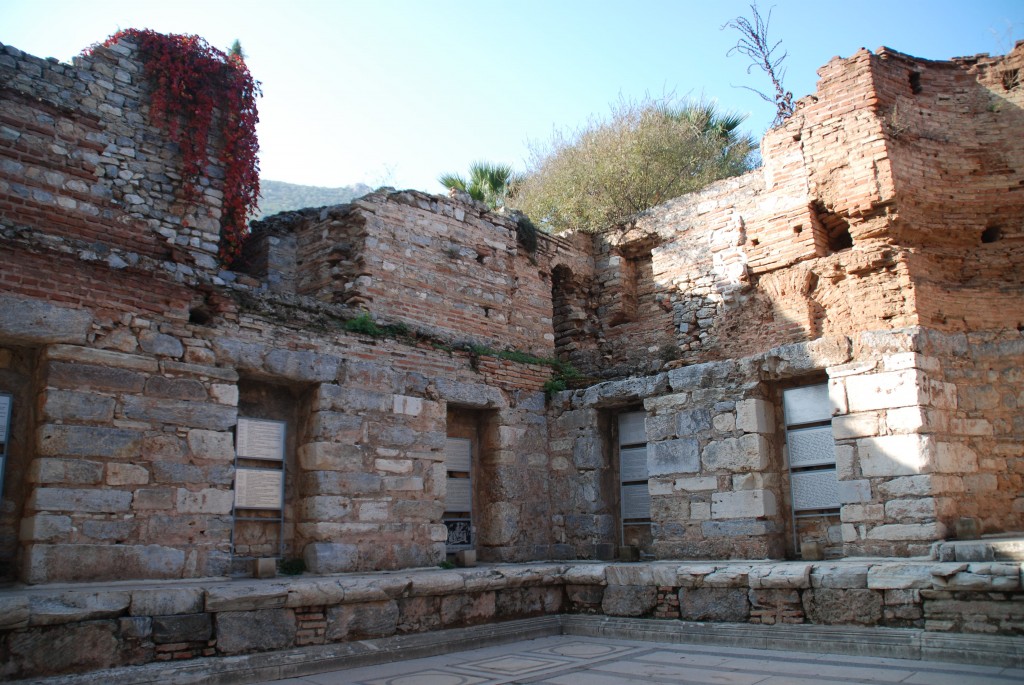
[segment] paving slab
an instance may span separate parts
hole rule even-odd
[[[341,670],[276,681],[263,681],[257,685],[505,685],[510,684],[567,685],[684,685],[691,684],[750,685],[822,685],[911,683],[925,685],[1018,685],[1021,681],[1021,669],[956,664],[936,661],[867,657],[708,645],[689,645],[574,635],[550,636],[475,649],[468,642],[465,650],[437,656]]]

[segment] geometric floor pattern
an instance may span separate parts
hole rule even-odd
[[[566,635],[536,639],[477,649],[468,643],[465,650],[438,656],[329,672],[304,677],[273,681],[274,685],[494,685],[517,684],[584,685],[850,685],[854,684],[957,685],[1019,685],[1024,683],[1024,670],[1018,669],[922,661],[696,645],[667,644]]]

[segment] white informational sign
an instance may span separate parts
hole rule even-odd
[[[285,450],[285,436],[286,426],[285,422],[260,419],[239,418],[236,431],[237,447],[237,455],[241,458],[283,461]]]
[[[445,456],[445,467],[447,471],[466,472],[470,472],[471,468],[471,441],[466,438],[447,438]]]
[[[10,420],[12,397],[9,395],[0,395],[0,444],[7,442],[7,433]]]
[[[639,412],[630,412],[619,415],[619,442],[620,446],[625,445],[647,443],[645,427],[646,412],[641,411]]]
[[[278,510],[283,508],[283,472],[275,470],[236,468],[235,501],[236,508],[257,509],[269,509]]]
[[[644,447],[624,448],[620,449],[620,481],[624,483],[628,482],[643,481],[648,481],[647,449],[645,445]]]
[[[471,480],[467,478],[448,478],[446,488],[445,512],[469,512],[472,510],[471,495]]]
[[[640,485],[627,485],[622,487],[622,516],[623,520],[635,519],[649,519],[651,515],[651,499],[647,484]]]

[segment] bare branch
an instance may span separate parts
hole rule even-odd
[[[750,5],[753,21],[745,17],[739,17],[724,25],[721,29],[732,28],[742,35],[735,45],[726,54],[738,53],[748,58],[751,63],[746,70],[748,74],[756,67],[768,75],[774,88],[774,96],[758,90],[744,86],[776,106],[776,117],[772,126],[777,126],[794,113],[793,94],[783,88],[783,80],[786,71],[781,66],[788,54],[785,50],[781,55],[776,56],[781,40],[772,44],[768,37],[768,29],[771,16],[771,9],[766,18],[762,18],[755,3]]]

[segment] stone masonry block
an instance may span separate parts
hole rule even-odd
[[[183,488],[177,489],[176,504],[178,512],[187,513],[220,514],[225,515],[231,513],[234,501],[234,491],[208,488],[193,492]]]
[[[293,609],[281,608],[239,612],[230,611],[217,613],[216,619],[217,650],[222,653],[231,654],[253,651],[265,651],[282,649],[293,646],[298,628]]]
[[[921,387],[924,381],[920,371],[913,369],[908,370],[851,376],[846,379],[846,388],[850,412],[857,412],[913,406],[923,403]]]
[[[765,400],[752,398],[736,402],[736,428],[748,433],[770,434],[774,432],[774,406]]]
[[[711,420],[709,411],[705,409],[694,409],[676,414],[676,434],[682,437],[697,435],[703,432],[709,431],[711,427]]]
[[[837,491],[838,499],[841,504],[861,503],[870,502],[872,498],[870,481],[866,479],[848,481],[844,480],[837,483]]]
[[[710,471],[723,470],[736,472],[749,471],[760,471],[768,468],[769,458],[769,444],[764,436],[752,433],[738,438],[731,438],[710,443],[704,449],[701,461],[705,469]]]
[[[212,615],[206,612],[177,615],[153,616],[152,636],[154,643],[161,644],[206,641],[210,639],[213,633],[213,626]]]
[[[699,470],[700,462],[698,455],[698,441],[693,438],[682,438],[648,444],[648,474],[652,477],[681,473],[694,473]]]
[[[857,445],[862,475],[868,477],[915,475],[922,472],[932,464],[935,447],[933,440],[927,436],[915,434],[872,437],[858,440]]]
[[[304,558],[307,568],[313,573],[325,574],[330,573],[339,573],[357,570],[359,558],[359,549],[356,545],[340,543],[317,542],[305,545]]]
[[[122,458],[139,455],[143,442],[142,432],[125,429],[71,425],[44,425],[39,432],[39,454],[45,456],[103,457]]]
[[[720,492],[712,494],[712,519],[732,519],[770,517],[775,515],[777,510],[775,495],[769,490],[750,490],[737,492]]]
[[[40,487],[35,490],[28,500],[27,508],[36,511],[62,511],[100,513],[115,513],[129,511],[133,493],[119,490],[99,489],[49,488]]]
[[[103,477],[103,467],[102,463],[76,459],[39,458],[32,461],[29,471],[29,480],[34,483],[49,484],[61,484],[92,485],[101,482]]]
[[[10,342],[39,344],[54,343],[69,343],[84,344],[92,322],[92,313],[86,309],[60,306],[47,301],[2,294],[0,298],[0,321],[4,321],[4,338]]]

